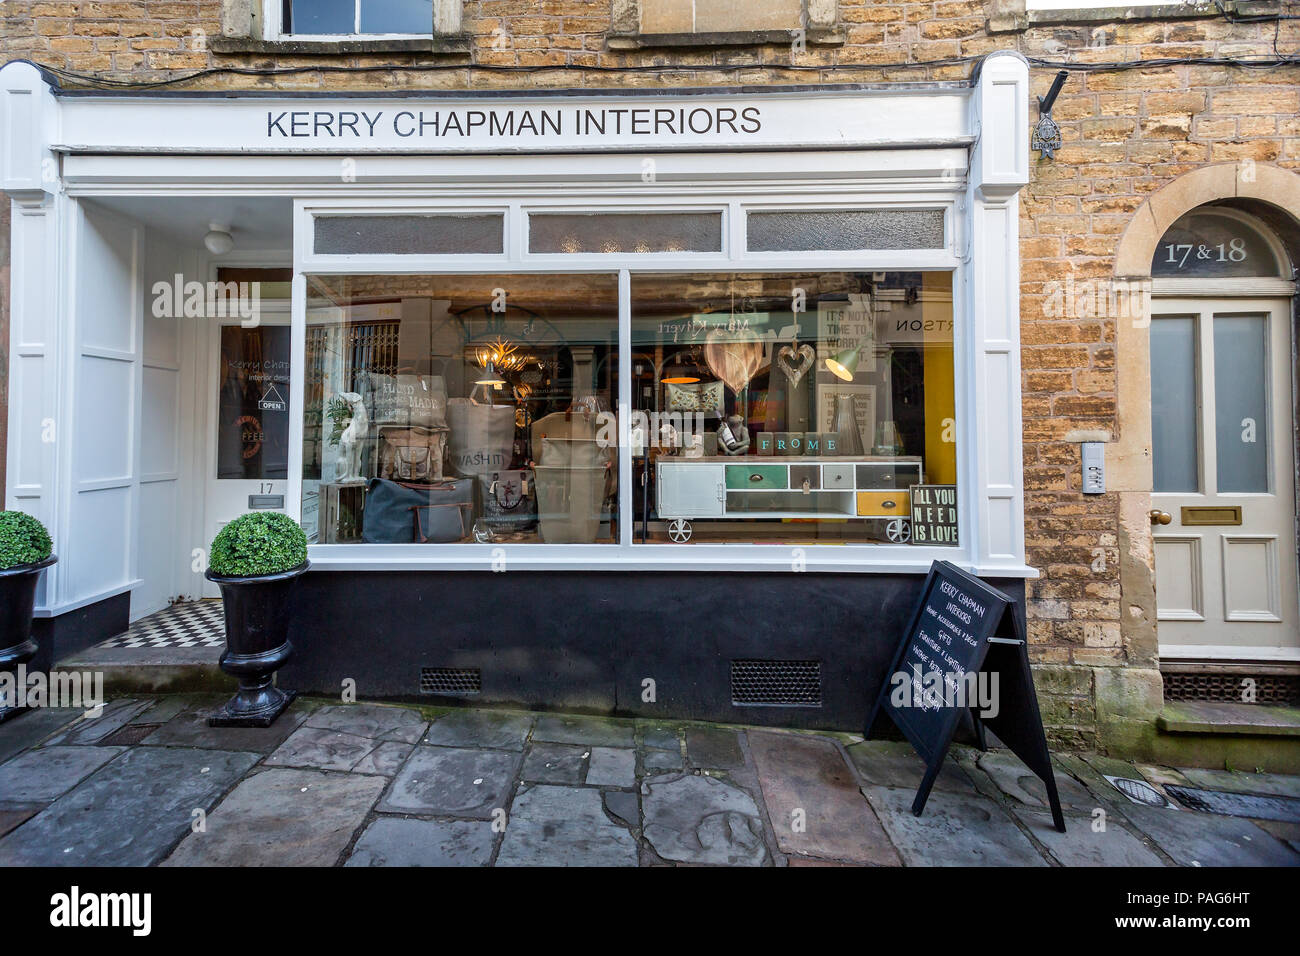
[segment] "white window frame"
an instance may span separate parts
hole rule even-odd
[[[759,187],[747,182],[647,188],[643,185],[567,184],[562,190],[529,185],[528,158],[520,158],[519,181],[506,187],[468,187],[421,203],[393,196],[366,200],[299,199],[294,212],[293,359],[290,448],[288,514],[299,515],[302,502],[302,436],[308,275],[385,274],[607,274],[619,276],[619,340],[631,340],[631,275],[640,272],[800,272],[812,267],[836,272],[947,271],[953,278],[955,382],[958,429],[959,548],[880,544],[804,545],[634,543],[632,459],[625,449],[619,453],[618,542],[607,544],[314,544],[308,550],[317,568],[339,570],[484,570],[495,566],[509,569],[787,571],[799,569],[852,572],[920,573],[938,558],[978,569],[978,512],[973,479],[980,417],[973,405],[970,324],[961,317],[969,314],[961,211],[966,185],[961,177],[913,183],[904,191],[893,183],[766,183]],[[942,209],[946,225],[943,248],[924,250],[747,252],[745,219],[749,211],[838,211],[846,208],[899,210]],[[527,248],[529,214],[546,212],[623,213],[717,211],[722,217],[722,249],[716,252],[630,253],[530,253]],[[459,215],[501,213],[506,233],[502,255],[341,255],[314,253],[314,217],[337,215]],[[619,349],[621,422],[631,405],[631,349]],[[1002,573],[1024,576],[1029,571],[1022,566],[1003,568]]]
[[[263,20],[266,25],[265,38],[269,40],[295,40],[323,42],[357,41],[403,39],[429,39],[435,35],[434,21],[431,15],[429,33],[364,33],[360,31],[361,4],[365,0],[352,0],[354,7],[354,32],[349,34],[314,34],[284,31],[283,0],[263,0],[262,6]]]

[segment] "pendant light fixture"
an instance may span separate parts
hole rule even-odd
[[[843,350],[824,360],[825,367],[840,379],[847,381],[853,381],[858,366],[862,346]]]
[[[499,390],[506,384],[505,380],[498,374],[492,361],[488,361],[480,378],[476,380],[475,385],[491,386]]]

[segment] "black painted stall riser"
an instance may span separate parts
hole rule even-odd
[[[296,653],[279,671],[278,684],[306,693],[339,698],[347,680],[355,681],[357,698],[467,705],[476,704],[827,729],[860,733],[925,579],[919,575],[561,572],[310,572],[299,582],[289,636]],[[822,662],[822,706],[732,706],[731,662],[738,659]],[[464,697],[425,696],[419,693],[421,668],[472,668],[481,671],[482,692]],[[1023,581],[998,579],[989,582],[1017,599],[1023,598]],[[655,701],[642,700],[647,681],[653,681]]]

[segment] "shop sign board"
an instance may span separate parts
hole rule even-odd
[[[916,92],[843,89],[809,92],[694,92],[512,96],[496,94],[406,94],[396,97],[319,94],[256,96],[142,95],[111,100],[115,108],[106,110],[103,96],[62,96],[61,141],[54,148],[70,152],[113,152],[145,149],[152,153],[204,151],[251,153],[391,153],[677,151],[752,149],[854,149],[910,146],[965,147],[972,141],[968,89],[954,88]]]
[[[927,769],[911,808],[919,817],[944,761],[959,722],[971,727],[982,750],[987,727],[1045,783],[1056,829],[1066,831],[1028,660],[1026,644],[1013,599],[946,561],[934,561],[913,614],[863,732],[867,738],[879,713],[886,712],[924,761]]]

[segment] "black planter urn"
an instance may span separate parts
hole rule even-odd
[[[298,578],[308,570],[310,562],[304,561],[301,565],[279,574],[251,577],[231,577],[218,575],[209,570],[205,576],[220,587],[225,619],[226,645],[219,662],[220,669],[239,680],[238,693],[207,720],[210,727],[269,727],[291,703],[296,693],[281,690],[273,685],[274,672],[290,658],[292,649],[288,636],[293,594]]]
[[[51,555],[42,561],[0,570],[0,672],[17,673],[17,668],[31,661],[39,648],[31,634],[36,588],[43,570],[56,563],[58,557]],[[16,700],[8,704],[0,702],[0,723],[26,711]]]

